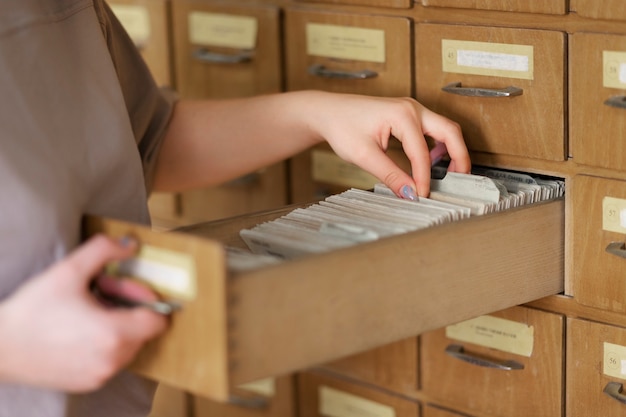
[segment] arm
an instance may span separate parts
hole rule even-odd
[[[217,184],[289,157],[314,145],[326,140],[340,157],[367,170],[401,196],[403,187],[408,185],[420,195],[428,196],[430,187],[430,160],[424,135],[428,135],[445,144],[452,159],[450,169],[461,172],[469,172],[470,160],[458,124],[428,110],[414,100],[407,98],[385,98],[311,91],[303,91],[229,100],[181,101],[177,104],[161,150],[156,170],[155,190],[172,191],[201,186]],[[412,167],[412,178],[395,165],[384,153],[392,136],[400,141]]]

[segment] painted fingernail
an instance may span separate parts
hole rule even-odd
[[[401,189],[400,192],[403,198],[415,201],[416,200],[418,199],[417,195],[412,187],[408,185],[404,185]]]
[[[135,246],[137,245],[137,241],[131,237],[127,235],[123,236],[119,239],[119,241],[120,245],[126,248]]]

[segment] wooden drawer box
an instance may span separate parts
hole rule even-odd
[[[90,234],[101,231],[114,237],[129,235],[150,246],[160,245],[193,256],[197,277],[195,297],[174,314],[167,334],[147,345],[134,365],[136,372],[215,400],[227,401],[232,387],[251,381],[285,374],[375,348],[450,324],[561,292],[563,288],[564,201],[560,199],[492,215],[481,216],[245,272],[226,272],[223,244],[244,247],[238,231],[290,212],[290,208],[187,227],[179,232],[156,233],[145,227],[110,221],[92,221],[85,230]]]
[[[505,11],[514,12],[524,12],[546,14],[563,14],[567,13],[566,0],[536,0],[532,1],[522,0],[420,0],[424,6],[430,6],[458,8]]]
[[[626,360],[626,329],[578,319],[569,318],[567,322],[566,414],[567,417],[585,417],[592,416],[615,417],[626,415],[626,397],[622,390],[626,380],[626,375],[623,365]]]
[[[312,89],[383,96],[411,96],[411,22],[408,18],[398,17],[322,12],[291,8],[286,10],[285,22],[287,85],[288,90]]]
[[[461,124],[468,148],[476,151],[558,161],[565,160],[565,33],[553,31],[435,24],[416,24],[416,83],[417,99],[431,109]]]
[[[626,145],[623,138],[626,134],[626,36],[603,34],[575,33],[570,38],[570,138],[573,160],[580,164],[613,169],[622,171],[626,170]]]
[[[577,12],[580,16],[601,19],[607,19],[626,20],[626,8],[623,0],[605,0],[601,1],[595,0],[570,0],[570,10]]]
[[[571,254],[567,258],[572,259],[573,289],[574,299],[579,303],[593,307],[626,314],[626,280],[624,274],[626,263],[624,257],[624,218],[626,211],[626,182],[580,175],[572,178],[572,191],[571,195],[574,225],[570,246]]]
[[[400,8],[410,8],[412,4],[412,0],[295,0],[298,1],[314,3],[330,3],[334,4],[355,5],[372,6],[377,7]]]
[[[332,377],[321,373],[303,372],[298,375],[299,417],[355,417],[359,416],[378,417],[420,417],[419,403],[399,396],[391,395],[381,390],[378,390]]]
[[[563,339],[564,329],[563,316],[523,307],[514,307],[503,311],[421,335],[421,369],[423,377],[423,390],[428,396],[457,408],[483,415],[510,417],[545,416],[559,417],[564,404],[562,399],[564,352]]]
[[[414,396],[418,389],[418,337],[412,337],[406,339],[322,365],[321,368],[343,376],[391,391],[409,396]]]

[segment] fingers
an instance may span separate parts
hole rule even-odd
[[[422,125],[423,133],[433,138],[438,142],[444,143],[451,160],[448,170],[464,173],[469,173],[471,169],[471,163],[468,151],[463,138],[460,126],[456,123],[423,107],[422,118]]]

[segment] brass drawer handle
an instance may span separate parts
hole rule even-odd
[[[322,65],[318,64],[314,64],[308,68],[308,73],[312,75],[325,78],[344,79],[366,79],[378,77],[378,73],[374,71],[365,69],[360,71],[350,72],[351,71],[332,70],[328,69]]]
[[[623,242],[611,242],[606,248],[606,252],[610,253],[610,254],[624,258],[626,258],[626,244]]]
[[[603,103],[606,105],[622,109],[626,109],[626,96],[615,96],[608,99]]]
[[[517,87],[511,86],[501,89],[476,88],[474,87],[462,87],[462,82],[454,82],[443,87],[442,90],[448,93],[464,96],[479,97],[508,97],[523,95],[523,89]]]
[[[518,362],[512,360],[504,361],[496,361],[478,357],[465,352],[463,346],[454,344],[448,346],[445,351],[448,354],[455,358],[474,365],[508,371],[515,370],[520,370],[524,369],[524,365]]]
[[[192,53],[193,57],[198,60],[204,62],[208,63],[231,64],[237,64],[251,61],[253,56],[254,55],[252,51],[243,51],[239,53],[235,54],[225,54],[213,52],[205,48],[196,48]]]
[[[626,395],[622,394],[623,388],[623,384],[616,382],[608,382],[603,391],[603,392],[608,395],[612,398],[622,403],[626,404]]]

